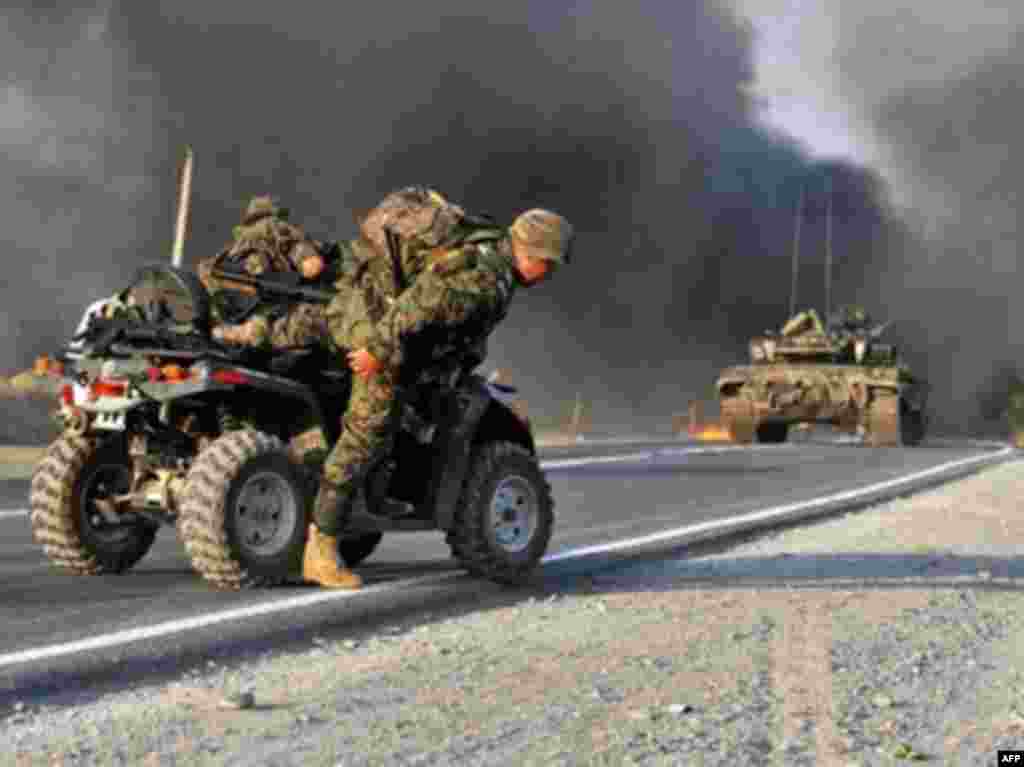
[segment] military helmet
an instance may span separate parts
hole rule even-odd
[[[251,199],[243,215],[242,224],[249,224],[266,217],[271,216],[284,219],[288,217],[289,213],[288,209],[280,206],[277,199],[270,196],[256,196]]]
[[[512,237],[521,241],[533,249],[537,257],[561,264],[570,262],[574,231],[568,220],[556,213],[541,209],[533,209],[520,214],[512,224],[509,231]]]

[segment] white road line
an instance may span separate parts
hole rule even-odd
[[[589,555],[620,551],[669,540],[692,534],[739,526],[748,523],[765,521],[802,511],[806,511],[838,502],[850,501],[882,491],[889,490],[950,471],[980,463],[991,462],[1016,452],[1013,447],[1005,447],[995,453],[947,462],[922,471],[847,491],[806,501],[783,505],[744,515],[721,520],[714,520],[684,527],[667,530],[645,536],[575,549],[551,555],[544,559],[545,564]]]
[[[282,612],[324,603],[353,598],[358,595],[395,591],[398,587],[405,588],[435,584],[465,576],[461,571],[369,586],[358,591],[318,591],[312,594],[272,601],[260,604],[147,626],[45,647],[0,655],[0,668],[13,665],[55,658],[92,650],[104,649],[132,642],[163,637],[182,632],[201,629],[229,621]]]
[[[732,452],[791,449],[791,445],[750,445],[736,446],[722,445],[716,446],[682,447],[683,448],[667,447],[652,448],[648,451],[607,456],[587,457],[542,461],[541,466],[543,470],[579,467],[609,463],[647,461],[662,456],[679,456],[689,454],[712,454]]]
[[[270,601],[264,603],[97,636],[86,639],[0,655],[0,668],[66,656],[86,651],[106,649],[138,641],[163,637],[237,620],[289,611],[314,605],[381,593],[389,593],[411,587],[433,585],[465,576],[460,571],[376,585],[354,592],[329,591]],[[685,534],[732,526],[745,521],[764,520],[835,501],[850,500],[885,489],[889,489],[950,470],[996,459],[1014,452],[1014,448],[1006,448],[993,454],[950,462],[913,474],[807,502],[777,507],[741,517],[703,523],[660,533],[596,546],[585,547],[557,553],[544,558],[543,563],[547,564],[599,553],[618,551],[674,538]],[[698,451],[723,450],[723,448],[693,448]]]
[[[0,510],[0,519],[9,518],[19,516],[23,516],[28,514],[28,509],[14,509],[10,510]]]

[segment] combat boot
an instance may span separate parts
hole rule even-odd
[[[303,560],[303,579],[328,588],[349,589],[359,589],[362,584],[361,578],[339,562],[337,537],[323,533],[317,525],[317,519],[322,523],[336,517],[341,519],[330,529],[339,529],[346,519],[350,500],[334,484],[322,479],[316,499],[313,514],[314,522],[310,524]]]
[[[326,588],[357,590],[362,587],[362,578],[339,562],[337,538],[320,532],[315,523],[310,523],[307,540],[304,552],[302,573],[303,581],[315,583]]]

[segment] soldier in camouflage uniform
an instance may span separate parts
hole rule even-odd
[[[328,306],[327,317],[332,342],[340,349],[348,349],[348,362],[355,374],[341,437],[326,460],[314,510],[303,565],[304,579],[331,588],[360,588],[361,579],[337,561],[337,535],[344,527],[356,487],[375,459],[386,452],[394,432],[396,388],[400,381],[414,380],[416,369],[441,357],[480,346],[506,314],[516,287],[534,285],[548,278],[559,264],[569,262],[573,231],[567,220],[550,211],[532,210],[520,215],[508,230],[458,214],[438,242],[429,235],[402,240],[400,262],[412,272],[408,288],[392,297],[367,288]],[[427,190],[406,190],[413,194],[436,194]],[[387,263],[382,259],[370,259],[369,265]],[[373,238],[364,230],[364,241]],[[353,311],[362,305],[368,311]]]
[[[217,255],[200,263],[197,272],[211,294],[215,338],[232,343],[278,348],[312,344],[327,336],[323,306],[310,303],[295,304],[282,311],[275,311],[276,307],[259,305],[244,323],[226,324],[223,305],[226,298],[240,289],[212,276],[212,268],[225,260],[241,262],[249,275],[256,276],[277,271],[299,271],[306,279],[313,280],[320,276],[326,266],[318,244],[301,229],[288,221],[289,211],[270,196],[257,196],[250,201],[239,225],[234,227],[232,243]]]
[[[831,341],[837,348],[841,360],[848,361],[853,361],[855,356],[854,347],[857,339],[866,337],[870,332],[871,318],[861,306],[855,305],[848,305],[839,309],[830,319],[828,331]]]

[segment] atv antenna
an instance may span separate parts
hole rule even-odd
[[[789,316],[792,317],[795,313],[800,243],[801,225],[803,213],[805,189],[802,182],[799,195],[795,221],[792,263],[791,290],[789,310]]]
[[[193,162],[193,152],[191,147],[186,146],[186,154],[181,173],[179,198],[172,253],[172,266],[181,267],[183,258],[184,240],[185,240],[190,203]]]
[[[830,171],[827,177],[827,190],[826,233],[825,276],[825,313],[826,323],[831,315],[831,281],[832,259],[832,175]]]

